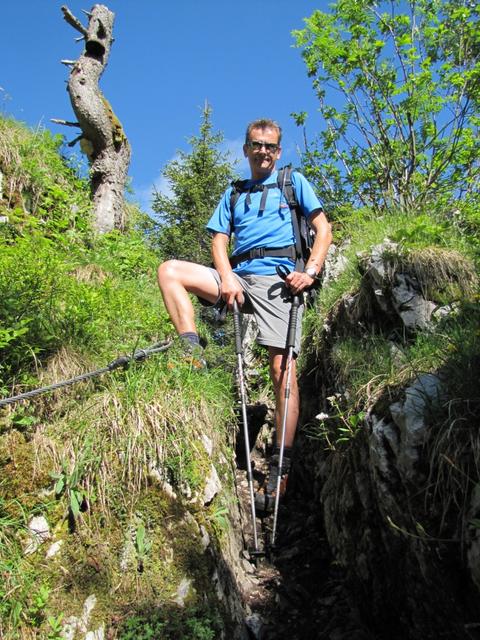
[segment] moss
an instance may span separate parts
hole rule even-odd
[[[184,604],[191,612],[205,607],[205,597],[208,605],[207,609],[219,619],[218,606],[215,596],[211,594],[211,559],[201,546],[199,528],[194,518],[178,500],[172,500],[161,490],[151,485],[142,492],[129,513],[122,518],[112,518],[100,527],[95,515],[81,517],[77,533],[65,536],[61,551],[44,574],[55,588],[47,606],[51,616],[63,611],[64,617],[81,615],[83,604],[92,593],[98,598],[88,628],[97,628],[102,622],[109,621],[113,625],[119,620],[123,621],[150,611],[155,615],[160,611],[180,611],[175,603],[178,586],[185,577],[191,581],[192,586]],[[135,536],[141,523],[146,527],[146,550],[142,558]],[[177,617],[186,620],[196,616],[180,612]]]
[[[24,509],[28,510],[38,503],[38,490],[47,489],[51,483],[51,478],[49,474],[49,469],[39,464],[34,443],[28,436],[14,429],[0,439],[0,465],[2,480],[1,486],[3,499],[9,500],[15,498],[21,498]]]
[[[114,112],[108,100],[103,96],[101,96],[104,105],[109,119],[112,125],[112,136],[115,148],[119,149],[121,145],[127,142],[127,139],[124,132],[120,121]]]

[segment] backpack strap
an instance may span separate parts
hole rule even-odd
[[[233,231],[234,227],[234,210],[237,202],[241,194],[246,191],[246,186],[247,180],[238,180],[231,183],[232,190],[230,196],[230,235]]]
[[[258,184],[247,186],[248,180],[240,180],[231,183],[232,189],[230,200],[230,205],[231,219],[233,224],[233,214],[235,206],[241,194],[246,192],[246,202],[247,206],[251,206],[251,199],[250,197],[251,193],[255,193],[262,192],[262,195],[259,208],[259,214],[262,214],[265,210],[268,193],[268,189],[277,188],[278,184],[276,183],[262,184]]]
[[[291,178],[292,172],[292,166],[290,164],[278,170],[278,187],[285,198],[289,207],[291,214],[291,218],[295,241],[295,248],[296,252],[295,259],[295,269],[301,271],[303,270],[305,263],[305,256],[303,255],[302,236],[300,227],[303,217],[300,210],[296,196],[295,189]]]

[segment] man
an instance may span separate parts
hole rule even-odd
[[[290,210],[281,189],[276,187],[263,190],[263,185],[275,186],[277,174],[276,165],[281,156],[281,127],[273,120],[261,119],[248,124],[243,152],[249,163],[251,176],[245,187],[254,187],[240,194],[231,212],[231,186],[225,193],[207,225],[207,229],[212,233],[212,255],[215,269],[188,262],[171,260],[159,265],[158,280],[166,308],[179,335],[194,351],[200,348],[189,292],[212,304],[216,304],[222,297],[231,310],[235,299],[241,308],[247,298],[252,308],[259,332],[256,342],[268,348],[270,370],[275,396],[276,449],[271,461],[269,480],[261,496],[271,497],[276,488],[278,472],[278,460],[285,396],[287,352],[286,341],[292,295],[298,295],[312,286],[323,265],[332,238],[330,225],[310,184],[300,173],[292,172],[292,180],[298,201],[316,234],[311,253],[302,272],[294,270],[295,261],[290,257],[271,255],[273,248],[291,247],[295,242]],[[287,474],[299,413],[299,395],[296,377],[296,363],[294,358],[292,365],[282,475]],[[231,233],[235,238],[233,256],[242,257],[233,269],[228,255]],[[302,306],[299,310],[295,351],[297,356],[300,347]],[[264,257],[251,257],[248,252],[261,247],[266,248]],[[276,270],[281,264],[290,271],[283,282]],[[269,508],[273,501],[261,497],[256,506]]]

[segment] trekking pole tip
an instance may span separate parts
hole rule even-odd
[[[250,560],[255,566],[257,565],[258,561],[265,558],[267,555],[266,551],[257,549],[248,549],[248,552]]]

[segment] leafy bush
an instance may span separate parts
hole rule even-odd
[[[179,640],[212,640],[216,637],[215,632],[215,626],[211,618],[206,611],[188,608],[184,611],[178,610],[172,610],[167,613],[162,611],[156,611],[147,615],[136,615],[127,619],[123,625],[118,636],[119,640]]]
[[[36,229],[50,237],[55,237],[58,242],[70,242],[89,231],[89,186],[59,153],[64,139],[60,135],[54,136],[47,130],[38,129],[34,131],[11,119],[0,116],[0,169],[3,175],[3,192],[0,196],[0,209],[9,219],[9,226],[4,226],[0,233],[7,234],[29,233]]]
[[[165,337],[159,334],[162,324],[166,329],[166,318],[154,280],[153,267],[157,260],[138,242],[138,238],[121,238],[117,244],[114,237],[100,243],[100,252],[76,251],[64,252],[49,239],[36,233],[25,237],[18,237],[14,243],[3,241],[0,259],[0,297],[3,303],[0,309],[0,378],[4,384],[14,379],[26,382],[36,363],[44,360],[62,345],[69,344],[85,352],[109,355],[113,351],[128,349]],[[124,262],[124,269],[117,274],[113,272],[117,249]],[[107,270],[100,261],[105,259]],[[92,263],[88,258],[100,260]]]

